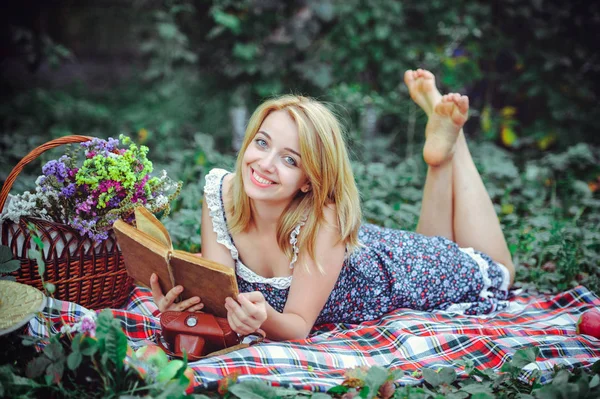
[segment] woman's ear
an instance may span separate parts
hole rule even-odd
[[[304,193],[306,193],[311,190],[311,186],[310,183],[306,183],[305,185],[301,187],[301,191]]]

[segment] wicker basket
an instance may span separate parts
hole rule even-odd
[[[38,272],[37,261],[28,258],[27,252],[31,248],[36,248],[26,224],[32,223],[36,226],[37,232],[44,244],[43,258],[46,265],[44,280],[55,285],[54,298],[77,303],[89,309],[117,308],[124,304],[130,294],[133,281],[127,274],[114,234],[111,229],[108,239],[96,244],[90,239],[82,236],[73,228],[67,225],[34,218],[23,218],[17,224],[7,220],[1,224],[1,244],[10,247],[14,257],[20,261],[21,268],[13,274],[19,282],[42,289],[42,282]],[[65,144],[89,141],[92,137],[73,135],[52,140],[36,148],[27,155],[14,167],[4,184],[0,193],[0,210],[3,208],[14,181],[24,166],[49,149]]]

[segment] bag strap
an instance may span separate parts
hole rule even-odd
[[[78,135],[70,135],[58,138],[45,143],[37,147],[24,157],[21,160],[12,170],[5,181],[0,192],[0,210],[2,210],[7,199],[13,184],[17,177],[24,167],[43,153],[48,150],[65,144],[79,143],[89,141],[93,139],[93,137]]]
[[[188,360],[191,361],[195,361],[214,356],[218,356],[232,352],[236,350],[243,349],[263,342],[266,337],[266,333],[262,329],[258,329],[256,332],[246,335],[240,337],[240,341],[250,337],[255,337],[257,338],[248,343],[242,343],[213,352],[204,356],[198,356],[187,354]],[[183,358],[184,354],[171,351],[163,342],[161,331],[156,331],[155,335],[157,344],[166,354],[172,357]]]

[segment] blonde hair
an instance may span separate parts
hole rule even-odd
[[[313,99],[294,95],[285,95],[267,101],[260,105],[250,118],[236,164],[236,173],[231,186],[232,199],[228,203],[228,211],[232,216],[229,227],[232,233],[247,231],[253,221],[252,207],[243,187],[242,172],[244,153],[252,141],[266,117],[273,111],[285,110],[295,122],[298,129],[303,170],[312,188],[306,194],[299,190],[282,215],[278,223],[277,232],[278,247],[291,259],[295,256],[289,239],[294,228],[305,219],[305,224],[298,236],[299,260],[307,255],[314,260],[316,239],[320,227],[325,222],[324,207],[330,204],[334,204],[341,238],[349,253],[359,245],[358,232],[361,221],[360,201],[341,127],[337,119],[325,105]],[[317,268],[323,273],[323,267],[317,263]]]

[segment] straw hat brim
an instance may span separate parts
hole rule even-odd
[[[14,331],[26,324],[36,313],[41,311],[44,307],[46,302],[46,298],[42,292],[34,287],[28,285],[7,280],[0,280],[0,336]]]

